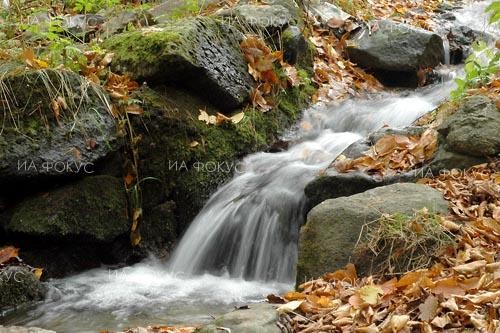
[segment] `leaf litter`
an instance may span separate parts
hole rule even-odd
[[[420,181],[442,192],[445,198],[452,203],[451,214],[441,218],[442,226],[455,236],[456,246],[452,251],[445,252],[432,267],[412,270],[395,277],[380,275],[359,278],[353,264],[348,264],[345,268],[300,285],[297,290],[282,295],[287,302],[282,307],[292,302],[294,306],[302,301],[296,311],[280,313],[280,326],[283,332],[404,332],[462,331],[498,332],[500,328],[500,197],[497,192],[500,185],[500,159],[491,162],[475,166],[465,171],[454,171],[431,178],[424,179]]]

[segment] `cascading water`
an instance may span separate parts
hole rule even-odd
[[[220,188],[210,199],[186,232],[168,264],[151,259],[130,267],[115,269],[106,268],[93,270],[71,277],[50,282],[50,292],[46,301],[36,307],[2,319],[2,324],[17,324],[42,327],[64,332],[93,332],[103,329],[115,330],[154,323],[191,324],[209,322],[212,316],[228,311],[234,306],[260,300],[270,293],[277,293],[293,287],[299,225],[303,223],[304,187],[318,172],[324,168],[347,146],[370,132],[383,126],[404,127],[422,115],[434,109],[452,90],[455,84],[450,80],[443,83],[410,92],[381,93],[366,99],[351,99],[339,105],[316,106],[305,111],[301,124],[286,135],[291,144],[287,151],[279,153],[258,153],[249,156],[242,161],[233,180]],[[484,5],[476,4],[456,13],[457,23],[481,30],[484,25]]]
[[[443,83],[410,92],[381,93],[366,99],[352,99],[338,105],[317,106],[305,111],[302,121],[296,129],[287,134],[292,146],[286,152],[253,154],[243,160],[234,178],[215,193],[192,223],[177,248],[170,262],[166,265],[157,261],[148,261],[129,267],[114,270],[97,269],[64,279],[53,281],[48,301],[25,314],[17,314],[6,323],[39,326],[67,332],[94,331],[105,328],[113,330],[148,323],[202,323],[210,320],[211,316],[230,310],[234,305],[261,300],[268,294],[287,290],[293,286],[299,226],[303,221],[304,187],[346,147],[370,132],[383,126],[404,127],[422,115],[434,109],[449,93],[455,84],[450,80]]]
[[[171,271],[191,274],[228,272],[230,276],[256,280],[293,281],[296,258],[298,231],[302,223],[305,185],[310,181],[350,144],[384,125],[399,127],[408,125],[419,116],[431,110],[447,95],[450,83],[442,85],[439,89],[429,88],[418,94],[402,97],[382,94],[369,100],[353,100],[334,108],[314,108],[305,113],[302,128],[296,132],[297,142],[288,151],[280,153],[260,153],[252,155],[245,159],[241,166],[242,171],[230,182],[217,191],[194,220],[175,251],[170,264]]]

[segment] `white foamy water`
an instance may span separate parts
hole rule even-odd
[[[115,330],[158,323],[179,324],[199,324],[208,322],[215,316],[242,305],[263,300],[267,294],[283,292],[293,287],[299,226],[304,222],[304,187],[311,180],[350,144],[383,126],[405,127],[440,104],[454,87],[452,80],[454,73],[443,67],[442,72],[448,81],[411,92],[405,91],[378,94],[362,99],[353,99],[337,105],[318,105],[305,111],[299,126],[285,136],[291,141],[289,150],[278,153],[257,153],[244,158],[233,179],[218,190],[209,200],[186,232],[169,262],[148,260],[134,266],[111,270],[107,268],[96,269],[63,279],[50,281],[50,295],[46,301],[33,308],[3,319],[3,324],[17,324],[37,326],[62,332],[93,332],[104,329]],[[477,30],[491,32],[492,27],[487,27],[484,12],[487,3],[474,3],[455,13],[458,25],[465,25]]]
[[[318,105],[305,111],[299,127],[287,136],[292,140],[289,150],[278,153],[256,153],[245,158],[234,178],[215,193],[192,223],[168,263],[149,260],[133,266],[111,271],[105,268],[92,270],[75,276],[50,282],[51,290],[47,300],[35,308],[7,319],[7,323],[38,326],[63,332],[83,332],[104,329],[113,330],[156,323],[185,324],[205,323],[215,316],[240,305],[263,300],[267,294],[283,292],[293,286],[297,253],[297,242],[299,227],[303,223],[304,187],[311,180],[348,146],[367,134],[384,126],[403,127],[435,108],[449,93],[454,86],[452,80],[411,92],[380,93],[365,99],[353,99],[338,105]]]

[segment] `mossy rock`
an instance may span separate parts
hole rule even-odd
[[[108,40],[102,45],[116,54],[112,64],[117,71],[130,73],[135,78],[157,84],[166,83],[184,86],[207,98],[210,102],[223,110],[233,110],[247,101],[253,84],[252,79],[248,72],[246,63],[238,44],[244,36],[237,29],[230,25],[207,17],[199,17],[172,21],[161,25],[116,35]]]
[[[500,111],[493,100],[486,96],[480,95],[476,95],[461,100],[456,107],[456,112],[446,116],[442,124],[437,128],[438,132],[438,148],[428,166],[434,173],[438,173],[442,170],[461,169],[466,169],[472,166],[486,162],[500,153],[500,137],[498,134],[500,131]]]
[[[4,310],[10,308],[19,306],[28,303],[42,300],[44,298],[46,291],[45,285],[41,283],[27,267],[17,266],[11,266],[0,269],[0,310]]]
[[[310,279],[319,277],[326,273],[335,271],[342,268],[351,261],[361,231],[364,224],[378,220],[382,214],[399,214],[412,215],[415,211],[425,208],[437,214],[448,212],[448,204],[440,192],[428,186],[410,183],[399,183],[380,187],[361,193],[349,196],[326,200],[312,209],[308,214],[307,222],[301,229],[299,244],[299,251],[297,269],[297,283],[299,284]],[[356,267],[361,275],[368,273],[369,266]]]
[[[17,205],[11,218],[4,227],[7,233],[31,237],[38,239],[44,238],[69,241],[76,240],[80,241],[109,242],[116,238],[129,232],[130,225],[126,213],[127,200],[122,180],[108,176],[91,176],[73,184],[67,185],[45,194],[26,199]]]
[[[235,162],[245,155],[265,148],[274,141],[278,133],[292,124],[300,116],[301,110],[308,104],[308,95],[303,87],[291,89],[277,98],[278,107],[265,113],[251,108],[244,109],[245,115],[239,124],[226,123],[220,126],[210,125],[198,120],[199,110],[203,109],[213,115],[219,110],[207,104],[202,100],[186,92],[170,87],[158,87],[154,90],[145,87],[134,97],[142,100],[145,113],[140,117],[135,117],[133,121],[135,131],[143,137],[139,148],[141,161],[140,166],[142,177],[154,178],[143,183],[143,201],[146,208],[171,200],[176,203],[176,215],[180,232],[198,212],[213,191],[221,184],[232,176]]]
[[[109,113],[109,104],[106,93],[102,89],[75,73],[64,70],[38,70],[28,71],[11,64],[2,64],[0,70],[4,75],[1,81],[4,100],[0,105],[0,129],[0,183],[12,181],[12,178],[33,178],[43,176],[65,176],[92,171],[93,164],[117,149],[119,144],[116,134],[114,117]]]

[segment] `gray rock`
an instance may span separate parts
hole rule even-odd
[[[29,327],[13,326],[9,326],[5,327],[0,325],[0,333],[55,333],[57,332],[34,327]]]
[[[135,11],[125,11],[112,16],[111,16],[109,20],[102,25],[101,32],[101,37],[107,38],[113,35],[124,31],[131,24],[135,26],[147,27],[155,24],[156,23],[151,13],[147,11],[139,10]]]
[[[244,36],[232,26],[219,22],[212,18],[191,18],[173,22],[169,24],[116,35],[105,41],[104,45],[116,54],[112,64],[117,71],[130,73],[136,78],[157,83],[166,83],[184,86],[204,96],[215,105],[225,110],[232,110],[248,100],[253,80],[248,72],[246,63],[239,47],[239,42]]]
[[[415,211],[425,207],[436,213],[446,213],[448,209],[448,204],[443,198],[441,193],[427,186],[409,183],[402,183],[380,187],[347,197],[341,197],[324,201],[309,212],[306,223],[301,230],[299,244],[299,253],[297,269],[297,282],[300,283],[308,279],[319,277],[324,273],[331,272],[344,267],[349,262],[362,227],[366,223],[376,220],[384,213],[390,214],[399,213],[410,215]],[[358,267],[359,272],[363,273],[366,267]]]
[[[139,245],[139,248],[144,251],[145,256],[147,256],[147,252],[152,253],[162,250],[170,249],[177,238],[176,227],[176,222],[174,212],[176,206],[174,202],[169,201],[151,208],[146,211],[143,219],[139,225],[139,232],[141,236],[141,241]],[[160,257],[163,253],[159,253]]]
[[[298,23],[299,19],[297,7],[293,1],[285,0],[276,0],[271,3],[259,4],[258,5],[246,2],[242,2],[233,8],[219,12],[219,15],[226,17],[230,17],[238,22],[238,24],[246,28],[250,27],[256,30],[267,31],[270,33],[289,25]]]
[[[285,61],[292,65],[299,63],[300,65],[304,65],[304,67],[308,68],[312,62],[312,53],[304,36],[301,30],[298,26],[289,26],[282,32],[281,37],[282,42],[283,46],[284,57]]]
[[[27,267],[17,266],[8,266],[8,267],[0,269],[0,310],[11,308],[28,303],[42,300],[44,298],[46,291],[45,285],[39,281]]]
[[[478,95],[466,99],[456,112],[447,118],[438,129],[446,142],[448,150],[459,153],[479,157],[493,156],[500,153],[500,112],[497,108],[494,102],[487,97]]]
[[[420,68],[433,67],[444,61],[444,52],[443,41],[439,35],[403,24],[385,20],[371,22],[373,27],[371,32],[367,29],[362,29],[349,40],[346,49],[351,60],[361,66],[373,70],[378,78],[387,85],[408,86],[417,86],[418,82],[417,72]]]
[[[335,198],[353,195],[359,193],[381,186],[402,182],[409,182],[414,181],[416,177],[411,172],[393,176],[386,176],[381,178],[377,178],[362,172],[356,171],[345,173],[339,173],[332,169],[328,169],[325,174],[318,177],[306,185],[305,194],[307,198],[307,207],[314,207],[325,200]]]
[[[457,27],[452,27],[449,31],[446,36],[449,42],[450,64],[460,64],[468,57],[471,52],[471,47],[473,42],[481,40],[488,42],[494,42],[494,37],[484,32],[473,30],[466,26],[461,26]]]
[[[317,18],[322,24],[326,25],[329,20],[333,18],[337,18],[343,20],[351,19],[351,15],[345,12],[341,9],[332,3],[320,0],[312,0],[308,6],[308,9],[311,15]]]
[[[7,74],[2,80],[6,95],[10,102],[0,104],[0,110],[7,116],[0,119],[0,127],[4,129],[0,135],[0,184],[13,183],[20,179],[31,179],[46,176],[64,176],[94,172],[94,164],[119,148],[119,143],[116,134],[116,123],[110,112],[107,94],[101,88],[90,83],[84,78],[72,72],[63,70],[38,70],[26,72]],[[58,117],[54,109],[54,103],[58,101]]]
[[[307,198],[307,205],[310,209],[325,200],[360,193],[376,187],[402,182],[412,182],[419,178],[425,177],[425,169],[417,169],[396,175],[380,177],[375,177],[364,172],[354,171],[346,173],[339,173],[333,167],[329,167],[325,173],[319,176],[308,184],[305,189],[305,194]],[[402,129],[397,129],[386,127],[372,133],[365,139],[358,140],[346,148],[341,155],[351,159],[355,159],[362,156],[380,139],[385,136],[390,135],[420,136],[425,129],[422,127],[409,127]]]
[[[439,135],[438,140],[439,144],[438,149],[434,155],[428,166],[436,174],[442,170],[463,169],[486,162],[491,158],[497,156],[500,152],[500,112],[493,101],[487,97],[478,95],[467,98],[462,101],[456,112],[446,118],[438,128]]]
[[[63,16],[63,22],[62,26],[72,35],[77,37],[86,36],[91,32],[99,30],[101,25],[107,20],[104,16],[95,14],[77,14],[79,15],[67,16]]]
[[[250,304],[248,309],[235,310],[215,319],[214,323],[206,326],[198,330],[197,333],[217,333],[221,331],[216,328],[218,327],[229,328],[232,333],[280,333],[281,331],[277,325],[278,317],[276,307],[270,304],[263,303],[261,304]]]
[[[73,184],[67,185],[45,194],[26,199],[16,206],[11,219],[4,227],[7,232],[35,238],[45,238],[73,240],[77,238],[84,241],[99,242],[109,242],[117,237],[128,233],[130,227],[126,212],[127,199],[122,180],[108,176],[91,176]]]

